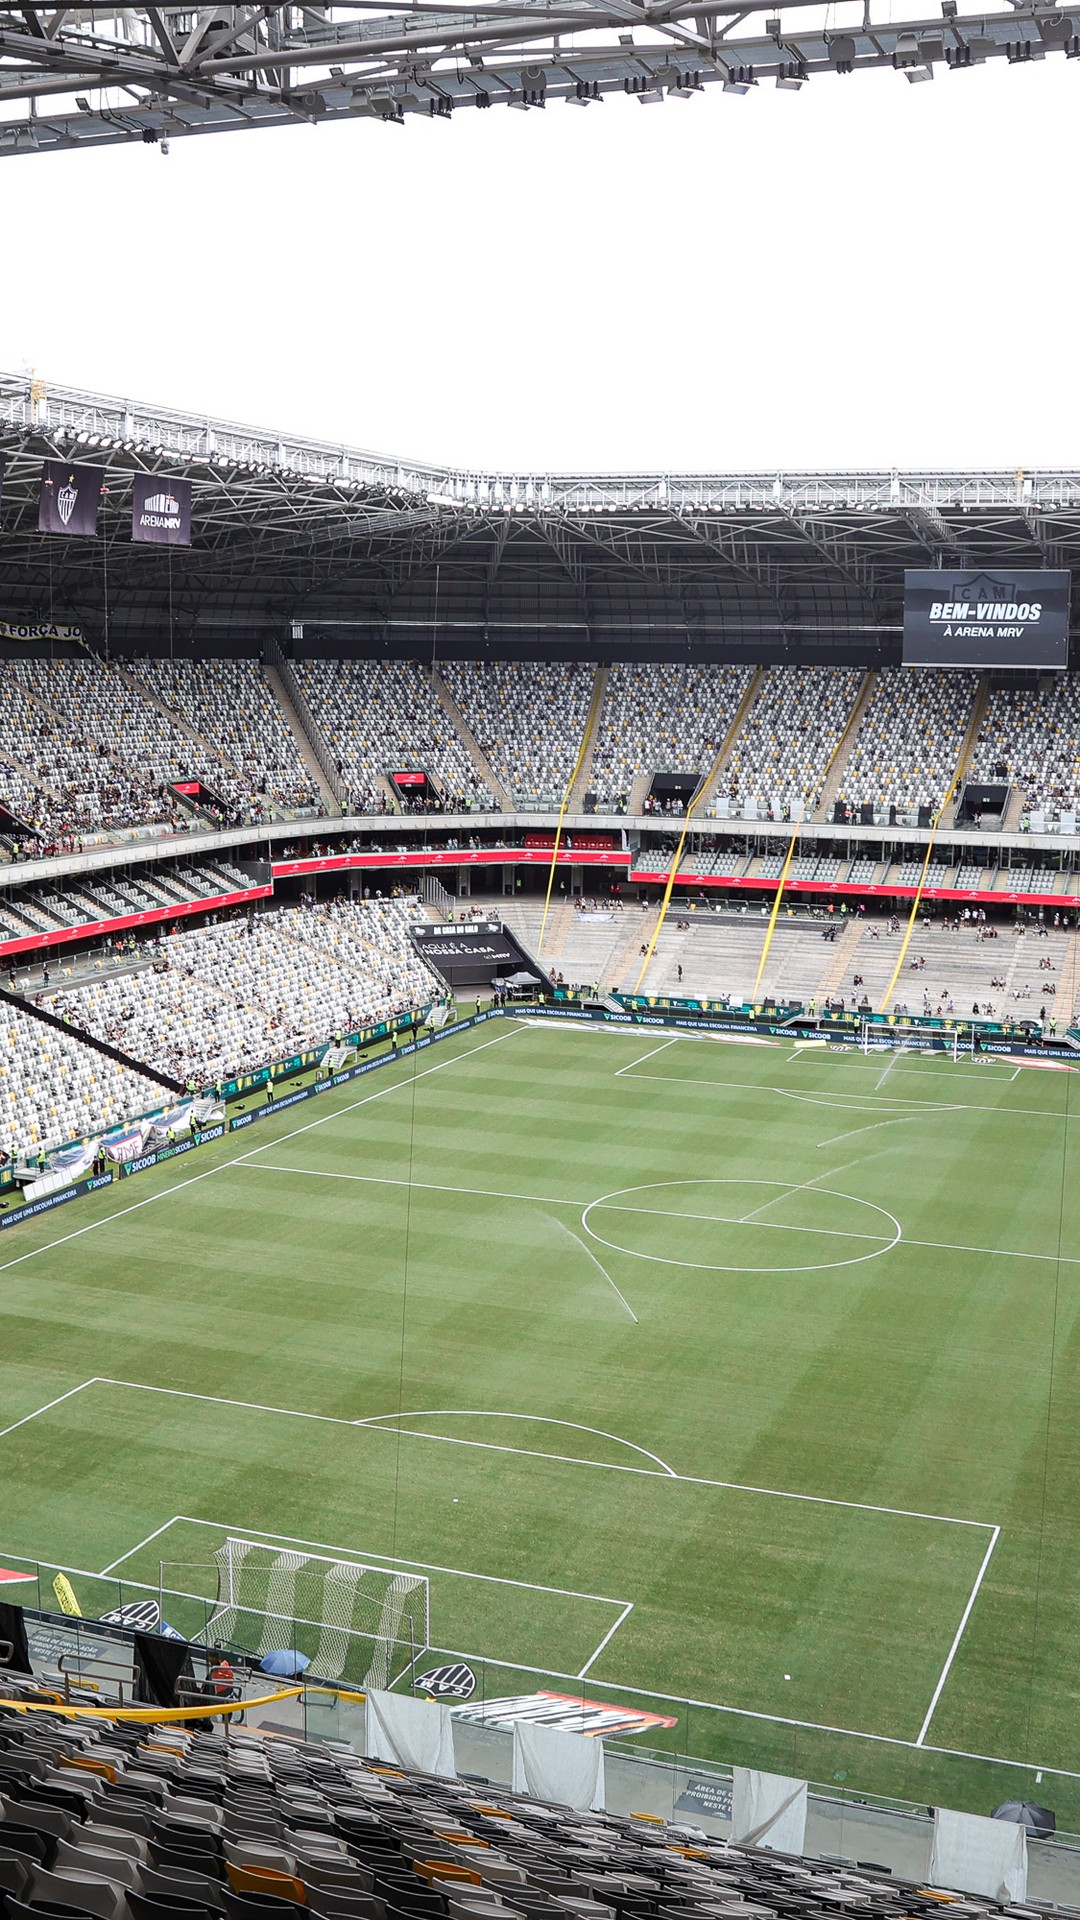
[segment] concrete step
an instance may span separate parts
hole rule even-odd
[[[430,669],[430,685],[443,710],[470,758],[479,780],[491,792],[500,810],[514,811],[512,798],[477,739],[437,667]]]
[[[301,758],[320,796],[326,813],[339,816],[343,811],[323,771],[311,740],[285,682],[276,667],[266,664],[263,668],[263,673],[289,727]]]

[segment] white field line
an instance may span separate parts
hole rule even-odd
[[[654,1470],[573,1459],[567,1456],[536,1454],[532,1451],[499,1446],[491,1450],[547,1459],[569,1465],[591,1466],[604,1470],[636,1473],[645,1477],[671,1477],[686,1484],[708,1486],[725,1490],[757,1493],[769,1496],[901,1517],[908,1517],[988,1530],[992,1536],[925,1721],[917,1742],[862,1730],[808,1721],[735,1706],[649,1690],[649,1697],[666,1703],[687,1705],[728,1715],[805,1730],[826,1732],[912,1750],[922,1747],[929,1752],[1029,1770],[1031,1765],[958,1749],[943,1748],[925,1744],[925,1735],[1001,1531],[1001,1527],[991,1523],[862,1503],[710,1480],[695,1476],[679,1475],[667,1467],[662,1475]],[[633,1603],[617,1601],[608,1596],[585,1594],[557,1588],[540,1587],[535,1583],[513,1581],[502,1577],[474,1574],[468,1571],[401,1559],[387,1562],[422,1571],[438,1572],[500,1584],[519,1586],[563,1597],[589,1600],[623,1607],[623,1612],[583,1668],[577,1674],[563,1673],[503,1659],[492,1661],[490,1654],[476,1654],[453,1650],[462,1658],[483,1663],[489,1662],[506,1670],[566,1681],[583,1679],[631,1610]],[[26,1416],[3,1432],[8,1432],[50,1410],[63,1400],[94,1385],[120,1386],[131,1389],[240,1407],[249,1410],[278,1413],[290,1417],[309,1419],[337,1425],[373,1424],[376,1420],[397,1419],[397,1415],[370,1416],[365,1422],[346,1421],[337,1416],[326,1416],[197,1394],[94,1376]],[[190,1516],[176,1516],[114,1562],[100,1574],[89,1569],[67,1568],[73,1578],[97,1579],[107,1575],[179,1521],[222,1531],[217,1523],[197,1520]],[[450,1440],[446,1435],[427,1435],[402,1427],[405,1436],[486,1448],[492,1443]],[[319,1546],[327,1543],[306,1541],[299,1537],[265,1533],[260,1537],[289,1544]],[[640,1689],[605,1679],[604,1686],[611,1691],[638,1694]],[[1041,1770],[1065,1778],[1080,1778],[1079,1774],[1045,1765]],[[145,1582],[129,1581],[131,1585],[150,1593],[156,1590]],[[530,1419],[538,1416],[516,1415],[511,1417]],[[371,1554],[373,1560],[388,1557]]]
[[[864,1133],[907,1121],[916,1121],[923,1117],[916,1113],[894,1115],[889,1118],[851,1129],[817,1143],[817,1147],[821,1148],[837,1144]],[[941,1112],[941,1109],[933,1109],[934,1112]]]
[[[684,1485],[765,1496],[802,1503],[993,1531],[994,1523],[889,1506],[676,1473],[661,1462],[654,1468],[593,1460],[432,1433],[401,1427],[404,1437],[552,1461],[564,1465],[674,1481]],[[96,1385],[161,1395],[349,1428],[377,1426],[378,1430],[396,1432],[400,1429],[381,1426],[382,1422],[430,1416],[438,1411],[389,1413],[353,1420],[191,1391],[96,1376],[74,1392]],[[546,1417],[521,1414],[504,1415],[487,1409],[490,1417],[541,1420]],[[445,1410],[463,1417],[477,1417],[477,1410]],[[638,1451],[646,1451],[629,1442],[621,1443]],[[619,1436],[604,1436],[617,1441]]]
[[[0,1264],[0,1273],[117,1220],[230,1168],[247,1162],[255,1155],[324,1124],[388,1094],[413,1085],[419,1079],[458,1063],[473,1054],[513,1037],[524,1029],[515,1025],[507,1031],[436,1064],[396,1081],[343,1106],[336,1106],[316,1119],[249,1150],[122,1208],[117,1209],[83,1227],[43,1244]]]
[[[633,1609],[633,1603],[629,1602],[602,1638],[599,1644],[576,1676],[580,1681],[585,1678],[596,1661],[608,1645]]]
[[[1000,1526],[995,1526],[983,1559],[977,1574],[951,1646],[935,1688],[915,1744],[922,1747],[974,1606],[1001,1532]]]
[[[999,1248],[991,1249],[959,1243],[929,1242],[904,1235],[900,1243],[904,1246],[1013,1258],[1080,1264],[1080,1256],[1068,1256]],[[415,1182],[411,1184],[425,1190],[523,1201],[527,1203],[594,1208],[598,1203],[492,1190],[435,1186],[429,1183]],[[244,1170],[285,1172],[303,1176],[326,1177],[369,1184],[406,1185],[410,1183],[374,1176],[340,1173],[328,1174],[325,1170],[232,1162],[244,1165]],[[884,1242],[890,1236],[858,1233],[853,1231],[758,1221],[754,1223],[760,1230],[795,1232],[818,1236]],[[636,1207],[605,1202],[604,1210],[657,1215],[663,1217],[719,1224],[742,1224],[737,1217],[707,1215],[683,1211]],[[812,1183],[802,1183],[813,1191]],[[819,1145],[835,1144],[830,1141]],[[829,1177],[823,1174],[814,1178]]]
[[[308,1177],[326,1178],[369,1184],[381,1184],[418,1190],[477,1197],[489,1197],[548,1205],[578,1207],[586,1203],[550,1196],[480,1189],[379,1176],[371,1176],[320,1169],[289,1166],[261,1161],[257,1163],[248,1161],[242,1164],[244,1170],[293,1174]]]
[[[814,1722],[682,1695],[677,1695],[649,1688],[646,1695],[648,1699],[801,1730],[818,1731],[890,1746],[913,1752],[919,1750],[916,1741],[838,1725]],[[1060,1778],[1080,1779],[1080,1773],[1055,1767],[1047,1763],[1021,1762],[986,1754],[925,1744],[921,1751],[1029,1772],[1034,1770]],[[476,1664],[496,1666],[506,1671],[568,1682],[578,1680],[581,1676],[503,1659],[495,1659],[488,1653],[471,1653],[461,1649],[434,1648],[435,1652],[444,1652]],[[603,1684],[606,1691],[641,1697],[643,1689],[605,1678]],[[66,1570],[70,1578],[96,1580],[102,1576],[92,1570],[68,1566]],[[130,1585],[152,1595],[158,1590],[144,1582],[128,1581]],[[56,1563],[41,1561],[40,1565],[52,1568]]]
[[[134,1547],[116,1558],[101,1570],[101,1578],[110,1575],[114,1570],[169,1530],[183,1516],[174,1516],[149,1534]]]
[[[407,1569],[435,1573],[548,1594],[556,1597],[588,1601],[628,1610],[635,1604],[618,1598],[470,1571],[458,1568],[391,1557],[362,1549],[336,1547],[329,1543],[255,1529],[244,1529],[186,1515],[177,1515],[112,1564],[113,1568],[132,1557],[151,1541],[173,1526],[180,1524],[204,1528],[234,1539],[241,1538],[257,1544],[270,1543],[322,1549],[315,1557],[366,1565],[380,1563],[391,1569]]]
[[[88,1386],[95,1384],[96,1376],[59,1395],[32,1412],[27,1414],[0,1431],[0,1438],[5,1437],[23,1425],[35,1419],[68,1399],[81,1392]]]
[[[847,1096],[847,1101],[873,1103],[868,1108],[850,1107],[854,1111],[874,1111],[877,1106],[898,1105],[914,1108],[924,1114],[958,1113],[972,1111],[984,1114],[1010,1113],[1063,1121],[1066,1114],[1046,1109],[1010,1106],[987,1102],[924,1101],[909,1097],[878,1095],[869,1090]],[[691,1087],[721,1087],[742,1091],[775,1093],[783,1097],[813,1104],[843,1108],[847,1103],[844,1096],[837,1097],[817,1090],[795,1090],[751,1081],[732,1081],[683,1075],[633,1074],[629,1068],[624,1070],[628,1077],[636,1077],[661,1084],[674,1084]]]
[[[673,1478],[680,1478],[675,1470],[650,1450],[614,1434],[560,1418],[515,1412],[509,1413],[487,1409],[459,1409],[423,1409],[401,1414],[394,1412],[364,1417],[349,1423],[357,1427],[372,1426],[384,1431],[397,1431],[393,1428],[384,1428],[382,1422],[407,1418],[436,1417],[491,1418],[539,1423],[566,1428],[609,1440],[652,1461],[663,1475]],[[570,1460],[570,1456],[542,1455],[549,1458]]]
[[[678,1036],[674,1036],[654,1047],[637,1059],[629,1063],[621,1069],[616,1070],[615,1078],[630,1072],[646,1060],[676,1044]]]

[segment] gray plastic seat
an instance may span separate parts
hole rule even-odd
[[[102,1876],[67,1868],[60,1872],[50,1871],[38,1866],[32,1871],[29,1890],[33,1903],[47,1902],[69,1907],[96,1916],[98,1920],[114,1920],[121,1906],[123,1894]]]

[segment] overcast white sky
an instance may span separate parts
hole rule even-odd
[[[1080,64],[1057,56],[1020,70],[998,63],[913,88],[898,73],[818,78],[796,95],[763,84],[746,98],[706,94],[645,109],[621,97],[584,111],[458,113],[450,125],[365,123],[172,141],[169,157],[145,147],[2,161],[5,269],[0,314],[0,367],[32,366],[47,378],[459,465],[537,469],[739,469],[849,466],[1074,466],[1080,459],[1075,400],[1077,265],[1071,227]]]

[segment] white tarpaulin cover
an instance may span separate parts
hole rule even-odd
[[[512,1790],[582,1810],[603,1811],[605,1804],[604,1749],[601,1739],[553,1728],[516,1722],[513,1731]]]
[[[935,1809],[929,1881],[936,1886],[1007,1902],[1024,1902],[1027,1894],[1027,1840],[1025,1826],[945,1809]]]
[[[734,1771],[733,1807],[731,1840],[733,1844],[768,1847],[785,1853],[800,1854],[804,1851],[807,1810],[807,1783],[803,1780],[737,1767]]]
[[[456,1777],[451,1718],[448,1707],[375,1689],[367,1689],[366,1750],[369,1756],[411,1769],[447,1777]]]

